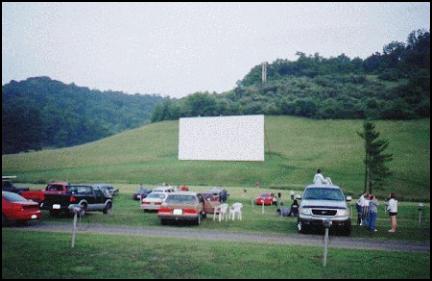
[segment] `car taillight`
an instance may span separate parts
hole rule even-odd
[[[159,209],[159,213],[170,213],[172,211],[171,208],[163,208],[163,207]]]
[[[199,212],[197,210],[193,209],[183,209],[183,212],[186,214],[196,214]]]
[[[159,202],[155,202],[154,204],[157,205],[161,205],[163,203]]]
[[[76,202],[77,200],[77,198],[73,196],[70,196],[69,202],[70,201],[72,203]]]
[[[142,201],[142,204],[148,204],[150,203],[146,201]]]

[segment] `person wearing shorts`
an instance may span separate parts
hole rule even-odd
[[[390,196],[390,200],[389,198],[387,210],[389,213],[391,228],[388,232],[395,233],[397,228],[397,219],[398,205],[398,201],[397,201],[394,193],[391,193]]]

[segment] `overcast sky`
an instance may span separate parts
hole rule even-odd
[[[158,93],[164,96],[181,97],[197,91],[225,91],[231,89],[255,65],[263,61],[271,62],[278,58],[295,59],[296,50],[311,54],[318,52],[324,57],[335,56],[344,53],[351,57],[357,56],[364,58],[376,51],[381,51],[384,45],[394,40],[405,42],[410,31],[417,29],[430,29],[430,3],[250,3],[132,3],[87,4],[31,3],[2,3],[2,84],[35,76],[47,76],[68,83],[74,82],[78,85],[103,90],[120,90],[129,93]]]

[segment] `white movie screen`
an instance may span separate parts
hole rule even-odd
[[[264,161],[264,115],[249,115],[246,116],[208,117],[180,118],[179,123],[179,160],[208,160],[231,161]]]

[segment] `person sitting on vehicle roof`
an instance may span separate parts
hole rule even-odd
[[[325,179],[321,172],[321,169],[317,169],[317,171],[314,177],[313,182],[315,184],[332,184],[331,178],[327,177]]]

